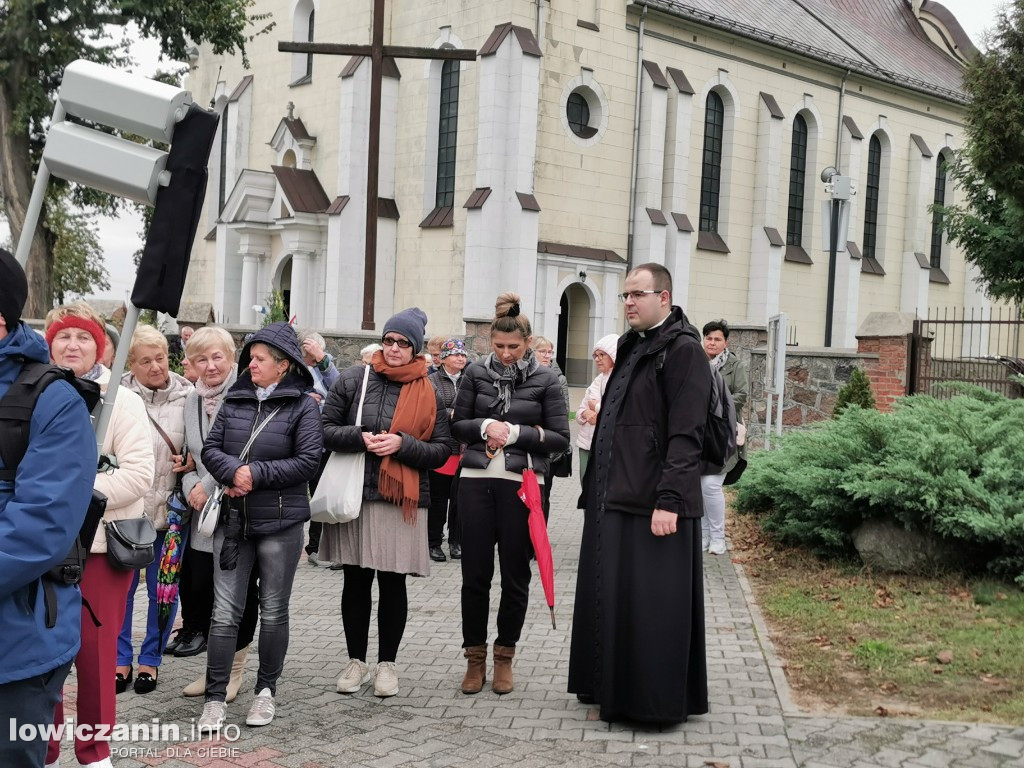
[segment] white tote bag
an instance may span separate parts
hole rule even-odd
[[[315,492],[310,500],[311,518],[313,522],[333,524],[350,522],[358,518],[362,502],[365,460],[365,452],[351,453],[333,452],[325,466]],[[370,365],[366,365],[355,423],[358,427],[361,423]]]

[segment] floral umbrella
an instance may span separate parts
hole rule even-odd
[[[182,495],[182,491],[180,485],[169,495],[167,507],[168,530],[164,538],[160,553],[157,583],[158,625],[161,636],[165,630],[177,600],[179,585],[181,561],[183,553],[183,517],[190,510]]]

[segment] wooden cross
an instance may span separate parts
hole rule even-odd
[[[384,45],[384,22],[385,0],[374,0],[372,43],[368,45],[281,41],[278,45],[279,52],[357,56],[369,57],[372,64],[367,183],[366,228],[362,330],[375,330],[374,313],[376,272],[380,139],[383,63],[385,58],[401,58],[474,61],[478,52],[470,49],[437,49],[426,47],[394,46]]]

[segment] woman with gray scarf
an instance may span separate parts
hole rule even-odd
[[[491,328],[492,354],[468,367],[455,404],[452,435],[467,446],[462,458],[458,504],[462,519],[462,592],[463,646],[468,663],[461,690],[469,695],[480,691],[485,681],[489,614],[489,594],[494,568],[494,549],[497,544],[501,578],[501,595],[494,648],[493,690],[501,695],[513,691],[512,661],[526,616],[532,550],[528,526],[529,510],[517,495],[523,471],[531,465],[542,483],[552,454],[563,453],[570,446],[567,409],[557,376],[550,367],[541,366],[531,347],[532,331],[528,319],[520,313],[519,296],[513,293],[499,295]]]
[[[720,467],[701,464],[701,476],[704,510],[702,521],[702,550],[713,555],[723,555],[726,551],[724,527],[725,521],[725,501],[723,486],[727,473],[734,467],[740,458],[745,458],[745,446],[740,445],[736,453],[729,457],[725,465]],[[732,396],[738,426],[743,424],[742,414],[749,390],[747,367],[728,349],[729,327],[725,320],[716,320],[706,323],[702,329],[704,349],[712,369],[721,374]]]

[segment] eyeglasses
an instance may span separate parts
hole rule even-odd
[[[618,294],[618,297],[621,303],[625,303],[631,297],[635,303],[644,297],[643,296],[651,294],[659,294],[663,291],[655,290],[634,290]]]
[[[389,336],[382,338],[381,342],[382,346],[387,347],[397,346],[402,349],[408,349],[412,347],[412,343],[405,339],[399,339]]]

